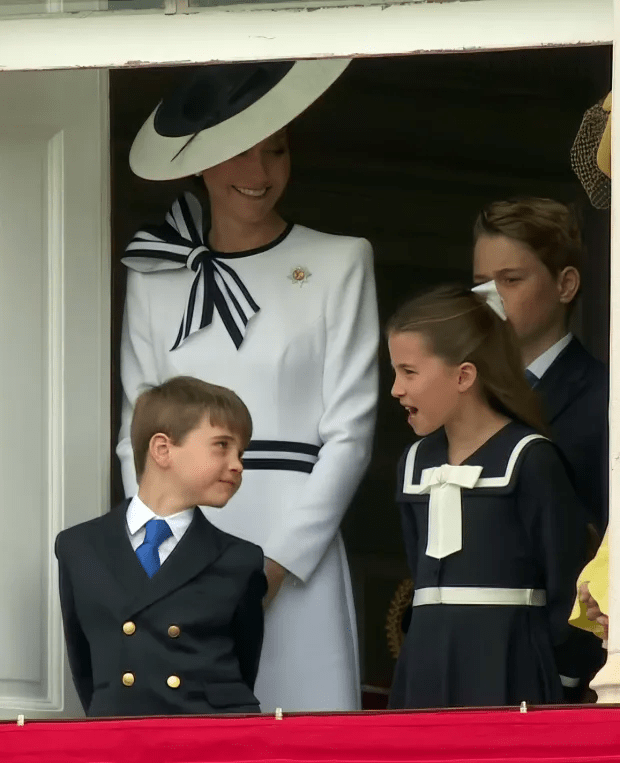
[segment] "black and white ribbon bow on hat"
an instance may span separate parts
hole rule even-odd
[[[178,334],[171,351],[177,349],[192,333],[211,325],[215,307],[237,349],[241,347],[249,321],[260,309],[236,272],[220,258],[214,256],[205,244],[203,236],[203,209],[194,194],[186,193],[175,201],[162,226],[150,226],[138,231],[126,250],[126,254],[121,261],[129,268],[143,273],[182,268],[186,267],[196,274],[191,286]]]

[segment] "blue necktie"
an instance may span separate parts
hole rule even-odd
[[[529,385],[533,388],[536,386],[539,381],[539,377],[538,377],[532,372],[528,369],[526,369],[525,372],[525,377]]]
[[[144,542],[136,549],[136,554],[148,576],[152,577],[160,567],[159,552],[159,547],[163,541],[173,534],[168,524],[165,520],[157,519],[151,519],[145,524],[146,534]]]

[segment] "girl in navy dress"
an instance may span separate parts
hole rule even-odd
[[[473,291],[445,287],[408,302],[394,315],[388,326],[389,349],[396,378],[391,392],[407,412],[408,422],[420,439],[403,454],[398,472],[398,494],[406,551],[415,585],[411,623],[397,664],[390,699],[391,708],[516,705],[524,701],[535,704],[562,702],[562,673],[570,674],[569,619],[577,576],[584,559],[585,516],[556,447],[545,437],[534,394],[523,377],[519,353],[493,281]]]

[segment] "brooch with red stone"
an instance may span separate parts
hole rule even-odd
[[[309,280],[312,274],[310,272],[307,268],[300,266],[295,266],[292,270],[288,277],[292,282],[294,284],[298,284],[301,286]]]

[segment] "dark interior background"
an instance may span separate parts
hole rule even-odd
[[[611,48],[606,46],[383,58],[355,60],[336,84],[290,127],[293,161],[292,181],[280,208],[287,219],[326,231],[366,237],[374,245],[379,306],[383,322],[410,292],[445,281],[470,281],[471,228],[479,208],[487,202],[516,195],[541,195],[576,204],[581,212],[588,254],[581,307],[576,311],[574,328],[594,353],[606,361],[608,336],[609,214],[592,209],[570,167],[569,152],[585,110],[609,92],[611,77]],[[389,604],[399,582],[408,575],[401,545],[399,519],[394,503],[396,460],[412,436],[397,405],[390,398],[391,373],[385,346],[381,350],[381,390],[374,456],[367,475],[345,520],[344,532],[353,574],[360,633],[363,683],[378,687],[389,687],[394,663],[387,646],[385,623]],[[118,356],[124,297],[125,271],[119,260],[128,241],[142,222],[159,222],[178,193],[195,185],[190,181],[152,183],[134,177],[128,167],[128,154],[134,135],[163,94],[189,73],[189,67],[115,70],[110,73],[113,261],[112,304],[112,444],[116,444],[121,396]],[[120,471],[115,457],[111,484],[115,500],[122,497]]]

